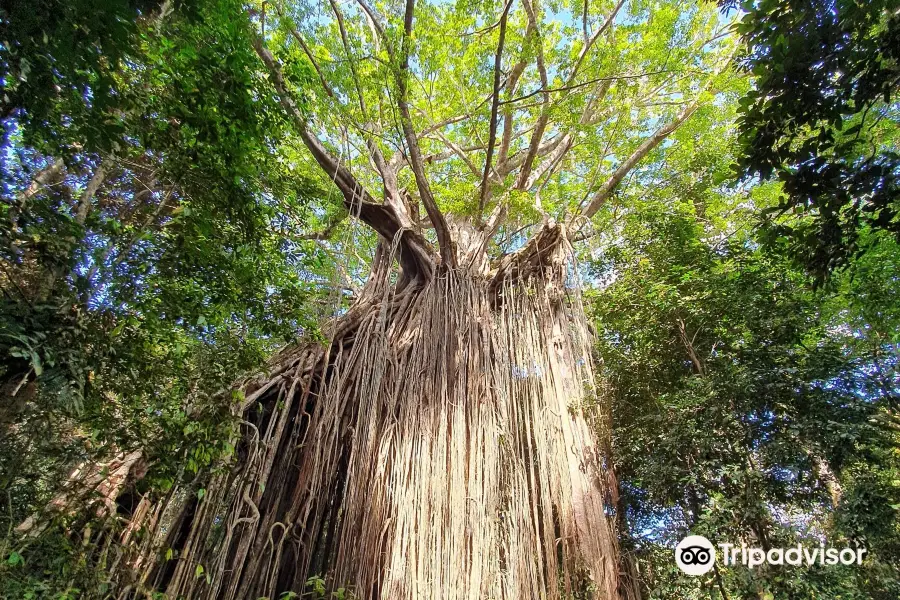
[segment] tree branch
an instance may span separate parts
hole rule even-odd
[[[503,133],[498,154],[497,167],[498,171],[502,170],[505,163],[508,159],[510,146],[514,127],[513,122],[513,106],[508,104],[504,106],[503,117]],[[506,82],[507,97],[511,98],[515,92],[519,80],[526,66],[526,61],[521,60],[513,66]]]
[[[316,232],[305,234],[293,235],[294,239],[301,240],[312,240],[321,241],[329,239],[338,225],[342,221],[338,220],[329,224],[324,230]]]
[[[526,151],[520,151],[507,160],[503,166],[502,170],[498,169],[498,175],[504,177],[522,165],[528,152]],[[547,142],[541,145],[538,149],[536,156],[540,157],[544,156],[553,151],[564,141],[565,135],[557,135]]]
[[[570,85],[547,89],[543,87],[518,97],[500,102],[501,105],[516,103],[545,92],[554,93],[564,91],[568,91],[591,85],[599,82],[636,79],[666,73],[673,73],[676,71],[667,70],[662,70],[629,75],[608,76],[595,78],[579,83],[574,83]]]
[[[588,0],[584,0],[583,4],[582,19],[583,38],[586,44],[589,38],[588,21],[588,9],[589,5]]]
[[[357,92],[360,107],[363,117],[365,121],[367,111],[356,67],[355,61],[352,56],[343,16],[335,0],[328,0],[335,15],[338,25],[342,43],[348,62],[355,88]]]
[[[97,167],[94,172],[80,198],[76,209],[75,222],[83,226],[92,207],[93,198],[106,178],[111,161],[107,158],[103,158]]]
[[[537,22],[536,8],[531,4],[532,0],[522,0],[530,23],[534,30],[538,45],[536,61],[543,91],[543,97],[539,116],[531,137],[525,159],[523,163],[515,184],[515,189],[524,190],[527,182],[549,119],[550,97],[548,76],[544,62],[543,47],[543,40]]]
[[[28,200],[39,192],[52,181],[60,177],[64,167],[63,159],[57,158],[54,162],[40,170],[33,178],[32,181],[27,189],[18,194],[9,211],[9,217],[12,231],[18,231],[18,217],[24,210]]]
[[[431,125],[424,129],[421,133],[422,137],[429,134],[448,125],[454,124],[470,118],[484,106],[488,102],[492,100],[494,96],[493,92],[478,103],[472,110],[467,113],[447,118]],[[508,81],[509,77],[503,81]]]
[[[698,92],[696,98],[688,105],[669,123],[661,127],[649,138],[642,143],[613,173],[607,181],[603,184],[580,214],[588,218],[592,217],[607,200],[624,177],[630,172],[633,167],[690,117],[697,110],[702,95],[716,77],[731,63],[733,52],[721,65]]]
[[[440,211],[434,198],[425,174],[423,161],[416,134],[413,127],[408,101],[409,58],[415,0],[407,0],[404,21],[404,33],[401,48],[400,66],[396,73],[397,84],[399,89],[398,104],[402,129],[407,143],[410,164],[419,193],[420,198],[435,229],[443,262],[448,267],[453,268],[457,264],[455,247],[444,216]]]
[[[357,0],[357,2],[366,14],[367,15],[372,26],[380,38],[385,41],[389,56],[392,55],[392,50],[388,39],[386,38],[383,27],[380,22],[379,17],[372,7],[364,0]]]
[[[640,161],[690,117],[699,105],[699,94],[698,98],[679,113],[674,120],[661,127],[648,138],[624,161],[620,165],[594,195],[581,214],[588,218],[592,217],[606,201],[621,181],[634,167]]]
[[[477,216],[479,223],[481,222],[483,210],[488,196],[489,189],[488,185],[496,137],[498,119],[499,95],[501,83],[501,70],[503,50],[506,32],[508,14],[512,4],[512,0],[508,0],[505,6],[499,22],[499,40],[495,55],[494,70],[493,95],[491,110],[489,136],[484,170],[481,183]]]
[[[349,211],[389,241],[400,234],[403,250],[399,259],[405,271],[412,279],[418,276],[430,277],[433,270],[433,255],[426,240],[416,231],[406,215],[398,213],[393,207],[378,204],[353,176],[324,146],[308,129],[305,118],[288,90],[280,65],[258,36],[253,36],[253,45],[256,52],[265,65],[278,95],[278,100],[297,128],[302,141],[318,164],[340,190]]]
[[[396,174],[388,165],[377,143],[366,129],[361,127],[365,143],[376,169],[382,178],[386,202],[392,206],[399,214],[405,210],[399,195],[399,188]],[[358,98],[361,113],[364,121],[368,121],[368,111],[363,93],[362,87],[354,59],[352,55],[343,15],[335,0],[328,0],[337,20],[342,43],[347,59]]]
[[[338,98],[327,82],[311,50],[295,27],[289,25],[288,29],[292,36],[300,45],[303,51],[311,63],[318,76],[325,91],[331,98],[336,99]],[[279,4],[276,2],[275,7],[281,19],[284,20],[285,16]]]
[[[572,148],[574,144],[573,133],[569,132],[561,136],[561,141],[546,159],[542,161],[534,171],[526,184],[524,189],[531,189],[545,174],[549,173],[548,178],[541,186],[546,185],[556,168],[561,164],[564,157]],[[599,91],[596,96],[587,102],[580,119],[580,125],[586,125],[591,124],[593,108],[594,104],[603,99],[611,86],[612,81],[607,79],[602,81],[598,87]]]
[[[571,74],[567,80],[566,85],[572,85],[583,62],[591,48],[597,40],[611,25],[616,16],[624,4],[624,0],[620,0],[603,24],[589,39],[585,35],[586,42],[574,64]],[[587,31],[586,23],[587,2],[585,2],[585,19],[584,30],[586,35]]]
[[[473,173],[477,177],[482,176],[481,172],[475,164],[465,153],[465,149],[460,147],[447,138],[439,129],[435,134],[439,139],[443,143],[452,151],[452,154],[460,158]],[[428,163],[428,158],[432,158],[432,162],[434,160],[431,156],[425,159]]]

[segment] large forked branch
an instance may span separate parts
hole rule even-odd
[[[543,40],[537,23],[537,7],[532,5],[530,0],[522,0],[531,26],[535,32],[537,43],[537,54],[536,61],[541,81],[542,95],[541,109],[533,131],[525,159],[522,165],[516,181],[515,188],[519,190],[524,190],[529,177],[549,119],[550,99],[548,75],[544,61],[543,46]]]
[[[404,21],[404,33],[402,43],[399,69],[395,71],[399,90],[398,105],[402,129],[408,147],[409,161],[420,197],[436,233],[440,249],[441,257],[446,267],[453,268],[457,265],[455,247],[444,216],[438,207],[431,190],[425,173],[423,160],[409,110],[408,97],[409,59],[415,0],[407,0]]]
[[[619,1],[602,25],[586,42],[579,55],[566,82],[566,86],[572,85],[585,58],[594,44],[605,31],[611,26],[613,21],[624,4],[625,0],[619,0]]]
[[[426,240],[412,228],[408,218],[393,207],[377,203],[345,166],[340,163],[309,130],[305,119],[287,87],[280,65],[258,35],[253,37],[253,45],[256,52],[267,68],[281,104],[296,126],[301,139],[319,165],[340,190],[348,210],[386,239],[391,240],[399,233],[403,250],[399,259],[407,275],[413,280],[418,276],[430,276],[433,269],[433,257]]]
[[[651,151],[655,148],[693,114],[698,107],[699,102],[699,98],[687,106],[677,115],[675,119],[658,129],[648,138],[623,162],[619,166],[593,196],[587,206],[583,209],[582,214],[590,219],[608,199],[625,176]]]
[[[373,138],[368,126],[354,125],[362,133],[368,150],[376,169],[379,173],[383,183],[385,204],[393,208],[399,218],[401,227],[408,227],[417,225],[413,220],[404,217],[409,214],[401,197],[396,173],[386,160],[377,143]],[[329,0],[338,25],[342,43],[346,57],[349,63],[361,113],[364,120],[368,118],[368,112],[362,87],[351,48],[342,12],[335,0]],[[314,67],[327,94],[336,100],[340,106],[340,101],[328,83],[321,71],[312,52],[299,32],[292,25],[289,32],[301,46]],[[383,30],[378,21],[377,17],[363,0],[359,0],[370,19],[376,36],[383,36]],[[387,48],[390,55],[391,47],[388,42]],[[279,15],[284,17],[283,12],[279,10]]]
[[[382,178],[385,195],[385,202],[394,207],[398,214],[403,210],[396,173],[389,167],[377,143],[367,130],[369,126],[360,128],[363,134],[367,148],[377,170]],[[342,13],[335,0],[329,0],[338,24],[343,47],[348,61],[354,84],[358,97],[358,101],[361,113],[364,120],[368,119],[368,111],[361,83],[353,56]],[[382,31],[377,27],[375,31]]]
[[[480,190],[478,214],[480,220],[488,196],[490,172],[492,165],[493,154],[496,141],[500,90],[501,84],[501,73],[502,60],[507,24],[508,14],[512,4],[512,0],[508,0],[505,6],[499,22],[499,39],[495,56],[493,90],[493,96],[491,108],[489,136],[484,169]]]
[[[386,202],[396,206],[400,204],[398,187],[395,173],[389,169],[382,153],[366,127],[362,127],[357,124],[356,128],[362,132],[368,149],[377,169],[383,180]],[[335,0],[329,0],[338,24],[342,42],[347,59],[349,63],[363,119],[367,118],[367,109],[360,81],[351,50],[343,16]],[[325,78],[311,50],[295,27],[289,26],[289,31],[294,39],[298,42],[317,73],[324,91],[341,106],[340,100]],[[280,17],[286,17],[283,12],[277,4],[276,9]]]
[[[698,108],[702,95],[715,78],[724,71],[730,63],[732,55],[727,58],[697,94],[696,98],[689,104],[671,121],[658,129],[635,150],[612,174],[593,196],[587,206],[581,211],[581,215],[591,218],[608,199],[625,176],[648,154],[688,119]]]

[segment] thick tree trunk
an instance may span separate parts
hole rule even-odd
[[[379,252],[370,281],[357,304],[334,325],[328,348],[309,346],[282,353],[269,377],[246,385],[244,440],[235,470],[214,477],[200,503],[180,491],[170,495],[167,506],[140,511],[154,516],[157,548],[145,547],[130,560],[136,589],[160,589],[173,597],[239,599],[278,598],[284,591],[304,592],[310,577],[322,577],[330,590],[345,588],[358,598],[420,599],[491,598],[617,598],[630,596],[621,580],[615,528],[616,486],[604,444],[597,445],[596,434],[607,430],[603,401],[595,396],[589,337],[577,287],[573,285],[566,240],[558,229],[544,234],[540,261],[523,255],[502,263],[493,278],[460,270],[440,270],[425,284],[397,286],[391,283],[389,251]],[[159,560],[171,546],[178,558]]]

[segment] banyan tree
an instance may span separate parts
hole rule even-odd
[[[593,231],[592,219],[617,199],[624,186],[640,187],[647,156],[664,150],[699,110],[713,110],[729,59],[716,6],[602,2],[540,4],[536,1],[415,3],[330,0],[326,3],[265,2],[243,18],[270,86],[255,93],[274,95],[305,149],[300,159],[313,163],[352,219],[378,236],[366,281],[349,308],[323,324],[324,338],[281,350],[264,373],[240,383],[240,434],[232,462],[211,474],[202,495],[178,486],[163,498],[142,499],[122,539],[130,549],[114,567],[123,598],[156,589],[171,598],[254,600],[308,592],[313,587],[358,598],[411,599],[636,598],[633,567],[618,549],[617,486],[611,463],[607,406],[595,376],[591,336],[580,298],[586,275],[578,265],[579,244]]]

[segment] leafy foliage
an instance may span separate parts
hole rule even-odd
[[[806,218],[772,223],[769,238],[784,238],[792,250],[820,280],[835,268],[844,265],[859,247],[859,230],[869,228],[899,233],[897,199],[900,194],[900,162],[896,136],[898,117],[894,99],[900,79],[900,19],[893,2],[771,0],[741,4],[746,13],[737,28],[746,45],[745,67],[755,76],[756,85],[743,99],[740,124],[742,151],[737,161],[742,174],[766,179],[776,176],[783,185],[784,197],[778,211],[788,211]]]
[[[0,114],[5,119],[15,116],[28,124],[29,143],[54,145],[66,138],[106,149],[112,136],[123,131],[115,115],[119,105],[116,72],[136,49],[138,25],[161,6],[153,0],[55,1],[36,3],[14,0],[0,9],[0,76],[3,82],[3,94],[0,100]]]
[[[49,4],[26,16],[27,3],[14,3],[1,15],[6,37],[3,47],[6,140],[3,151],[2,298],[0,302],[0,428],[0,481],[3,531],[9,531],[48,505],[76,466],[133,449],[142,451],[142,466],[128,479],[140,493],[162,494],[177,481],[189,481],[234,451],[232,404],[242,399],[221,393],[239,376],[259,367],[274,349],[299,336],[316,336],[317,318],[343,303],[342,296],[328,298],[328,284],[337,271],[306,232],[340,224],[344,210],[328,202],[318,182],[295,169],[296,150],[268,96],[257,93],[267,85],[258,74],[239,4],[226,0],[210,0],[173,12],[153,6]],[[77,570],[81,547],[56,529],[28,549],[0,544],[4,562],[0,597],[96,594],[103,581],[90,569]],[[73,523],[65,511],[56,516],[60,526]],[[131,508],[124,499],[118,509],[126,515]],[[100,179],[92,197],[87,190]]]
[[[896,348],[860,314],[859,291],[893,285],[893,273],[868,274],[865,284],[846,275],[845,285],[855,280],[862,290],[814,292],[788,259],[760,249],[744,228],[725,240],[698,215],[693,203],[668,198],[636,207],[622,228],[623,242],[605,252],[597,267],[600,278],[616,272],[615,282],[592,295],[600,342],[599,350],[614,396],[614,433],[625,512],[652,598],[691,597],[704,593],[734,597],[893,597],[897,589],[896,556],[898,487],[889,483],[897,474],[897,431],[883,421],[893,419],[897,384],[894,357],[877,367]],[[872,553],[865,569],[724,569],[703,579],[687,579],[676,571],[667,550],[688,532],[703,534],[713,541],[769,547],[788,547],[798,542],[862,544]],[[881,258],[900,249],[888,238],[875,244]],[[896,317],[896,302],[879,313],[882,319]],[[885,375],[876,383],[870,379],[876,367]]]

